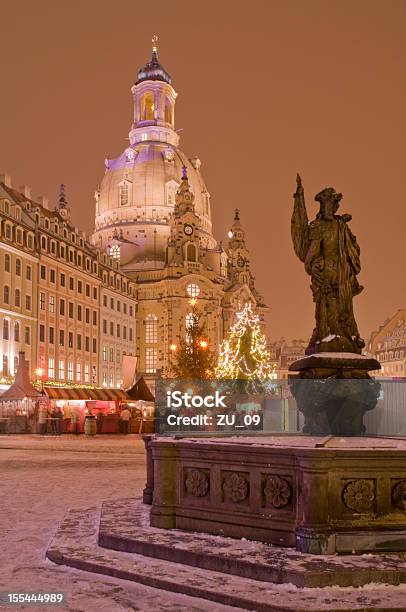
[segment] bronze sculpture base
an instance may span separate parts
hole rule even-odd
[[[151,526],[166,529],[180,529],[261,541],[314,554],[354,553],[406,551],[406,441],[397,439],[294,436],[286,436],[214,438],[187,438],[178,440],[170,437],[151,438],[146,451],[152,456],[148,469],[154,466],[154,485],[150,521]]]
[[[289,376],[289,383],[292,393],[296,400],[299,411],[304,415],[305,420],[303,432],[314,435],[358,436],[364,433],[363,417],[366,411],[373,409],[376,405],[381,385],[369,376],[369,371],[380,369],[379,361],[354,353],[332,353],[326,352],[309,355],[290,364],[289,370],[299,374]]]

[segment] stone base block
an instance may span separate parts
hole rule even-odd
[[[301,436],[275,437],[264,438],[182,439],[157,438],[149,442],[154,468],[154,489],[150,525],[162,528],[175,528],[268,542],[280,546],[293,547],[300,551],[314,554],[359,553],[389,551],[406,552],[406,440],[378,438],[323,438]]]

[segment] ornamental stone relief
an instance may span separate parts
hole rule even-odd
[[[392,488],[392,500],[395,506],[401,510],[406,511],[406,480],[402,480],[396,484]]]
[[[277,475],[266,476],[264,488],[264,493],[267,503],[269,503],[276,508],[282,508],[288,504],[292,496],[292,489],[290,483],[285,479]]]
[[[373,505],[375,498],[374,483],[372,480],[362,479],[347,482],[342,491],[342,498],[346,507],[356,512],[369,512],[373,511]]]
[[[196,497],[203,497],[208,494],[209,488],[209,477],[203,470],[197,469],[187,469],[187,473],[185,481],[185,487],[187,492],[192,495]]]
[[[248,475],[244,475],[236,472],[225,473],[227,474],[224,477],[222,486],[224,495],[224,499],[227,501],[231,501],[236,503],[244,501],[247,497],[249,488],[248,481]]]

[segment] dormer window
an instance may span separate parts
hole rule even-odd
[[[119,205],[121,206],[125,206],[129,204],[130,203],[131,195],[131,184],[129,181],[125,180],[119,184]]]

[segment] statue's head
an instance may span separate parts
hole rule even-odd
[[[324,189],[315,195],[315,201],[320,202],[320,211],[319,215],[323,218],[328,219],[332,219],[334,215],[339,207],[342,197],[342,193],[337,193],[335,189],[330,187]]]

